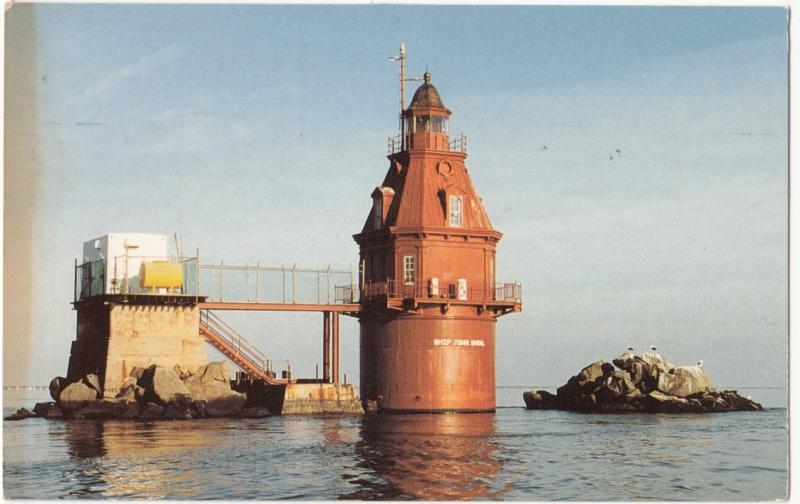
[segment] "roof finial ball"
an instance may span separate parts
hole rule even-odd
[[[429,84],[431,79],[431,75],[426,68],[426,72],[424,74],[424,83]]]

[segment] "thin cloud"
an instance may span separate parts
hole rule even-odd
[[[155,52],[141,57],[135,61],[121,67],[102,78],[86,88],[83,93],[78,96],[75,101],[85,100],[108,94],[112,92],[127,80],[135,78],[147,77],[161,67],[178,58],[181,54],[183,50],[173,45],[162,48]]]

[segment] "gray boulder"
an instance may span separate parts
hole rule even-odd
[[[658,391],[653,391],[643,398],[643,404],[646,411],[661,413],[676,413],[699,412],[703,410],[702,405],[700,401],[694,400],[691,401],[685,398],[664,394]]]
[[[230,381],[231,373],[230,367],[227,362],[217,361],[200,367],[193,373],[185,373],[186,377],[182,379],[184,383],[194,399],[208,399],[220,396],[228,395],[231,391]]]
[[[181,365],[177,364],[173,367],[174,372],[175,370],[176,375],[178,375],[181,380],[185,380],[194,374],[193,372],[189,370],[184,368]]]
[[[673,363],[656,352],[654,351],[642,352],[640,360],[649,365],[656,368],[659,373],[666,373],[678,366]]]
[[[25,408],[21,408],[16,412],[14,414],[4,418],[4,420],[8,420],[13,421],[22,420],[28,418],[35,417],[36,415]]]
[[[246,395],[232,390],[230,384],[231,371],[228,362],[218,361],[200,367],[183,381],[195,401],[204,401],[204,412],[205,416],[219,417],[224,416],[238,416],[247,399]]]
[[[179,378],[173,370],[162,366],[152,365],[145,370],[138,381],[138,385],[144,389],[143,400],[149,402],[165,405],[172,403],[177,403],[190,402],[192,398],[189,390]]]
[[[108,400],[96,400],[89,403],[77,410],[76,415],[87,419],[109,419],[117,417],[117,411],[118,403]]]
[[[228,395],[220,396],[205,401],[205,412],[206,416],[215,417],[227,417],[238,416],[247,399],[245,394],[234,392],[230,392]]]
[[[630,375],[624,371],[616,371],[605,380],[605,387],[612,391],[615,398],[629,394],[638,389],[631,379]]]
[[[129,377],[133,378],[138,381],[144,374],[147,369],[142,367],[134,366],[129,373]]]
[[[67,379],[63,377],[56,377],[51,380],[49,387],[49,391],[51,396],[54,401],[58,402],[59,400],[61,391],[68,385]]]
[[[689,400],[696,400],[700,402],[705,410],[718,412],[727,411],[758,411],[763,410],[762,405],[748,398],[741,397],[735,390],[724,390],[722,391],[710,390],[705,392],[694,394],[688,397]]]
[[[540,390],[536,391],[527,391],[523,393],[523,399],[526,405],[526,408],[530,410],[539,410],[554,409],[556,406],[557,396],[545,390]]]
[[[578,378],[578,383],[582,385],[588,382],[594,382],[599,378],[608,375],[614,371],[614,366],[608,362],[600,360],[593,363],[583,368],[577,376]]]
[[[137,401],[143,398],[145,393],[145,390],[137,384],[135,377],[127,377],[124,381],[115,397],[122,401]]]
[[[630,372],[633,366],[635,356],[632,351],[627,351],[616,358],[612,360],[612,363],[620,369],[626,371]]]
[[[87,386],[95,390],[96,392],[96,399],[102,399],[103,396],[102,387],[100,383],[100,379],[98,375],[93,373],[90,373],[83,377],[81,381]]]
[[[59,397],[59,405],[63,411],[75,411],[81,408],[91,402],[97,400],[97,391],[80,381],[69,385],[62,390]]]
[[[46,402],[39,402],[35,404],[33,410],[34,414],[40,417],[45,417],[45,416],[51,405],[54,405],[54,403]]]
[[[699,366],[687,366],[683,367],[675,367],[670,372],[658,374],[657,387],[658,391],[668,395],[680,397],[686,397],[695,394],[704,392],[709,390],[711,386],[711,380],[707,373]]]
[[[63,418],[64,414],[59,406],[55,404],[51,404],[43,416],[48,419],[52,419]]]

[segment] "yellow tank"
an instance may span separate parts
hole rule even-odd
[[[171,263],[164,261],[155,261],[140,264],[139,277],[140,286],[144,289],[166,288],[177,289],[182,286],[182,265]]]

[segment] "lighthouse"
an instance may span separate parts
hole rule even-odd
[[[486,412],[495,410],[495,327],[499,316],[521,310],[521,287],[518,283],[498,284],[495,279],[496,247],[503,234],[493,228],[481,198],[475,190],[466,167],[467,147],[465,135],[451,136],[448,131],[449,111],[428,72],[406,109],[403,94],[405,53],[401,46],[401,135],[390,139],[388,153],[389,167],[383,182],[371,192],[372,206],[361,232],[353,236],[360,248],[360,362],[362,399],[375,401],[381,410],[392,412]]]

